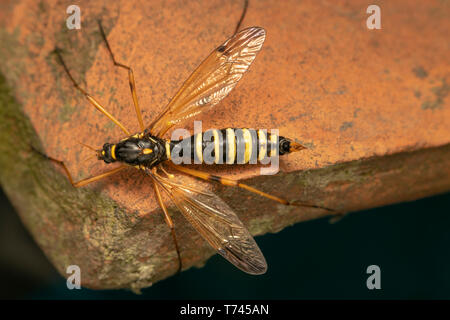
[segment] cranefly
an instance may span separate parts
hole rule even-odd
[[[267,269],[265,258],[251,235],[232,209],[214,193],[198,189],[186,184],[173,173],[178,171],[204,180],[218,182],[225,185],[238,187],[285,205],[305,206],[331,210],[320,206],[299,202],[292,203],[280,197],[261,191],[239,181],[213,175],[181,165],[176,165],[171,159],[173,153],[176,148],[187,143],[192,146],[191,159],[201,163],[204,161],[204,152],[209,148],[215,164],[237,164],[248,163],[252,157],[262,160],[266,155],[276,156],[302,150],[303,146],[288,138],[261,130],[250,130],[246,128],[231,128],[210,131],[212,140],[205,142],[202,132],[181,140],[173,141],[163,138],[164,134],[176,124],[218,104],[233,89],[254,60],[261,49],[266,36],[265,30],[260,27],[251,27],[238,31],[247,11],[248,2],[246,0],[244,9],[233,35],[210,54],[190,76],[165,108],[148,127],[144,126],[136,92],[134,76],[131,68],[116,61],[100,22],[99,28],[114,65],[128,70],[129,82],[135,109],[141,132],[133,135],[94,98],[78,85],[67,67],[59,49],[54,49],[59,61],[73,84],[88,100],[91,104],[121,128],[128,137],[114,143],[105,143],[102,149],[96,151],[97,158],[107,163],[120,162],[121,166],[92,177],[75,182],[63,161],[45,156],[63,167],[73,187],[81,187],[114,174],[130,166],[143,171],[152,178],[157,200],[164,214],[165,221],[170,228],[178,258],[178,270],[182,270],[182,260],[173,222],[162,199],[161,191],[165,192],[184,216],[212,247],[220,254],[240,269],[251,274],[264,274]]]

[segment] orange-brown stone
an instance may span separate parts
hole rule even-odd
[[[0,181],[38,243],[63,274],[67,264],[79,264],[85,271],[84,285],[95,288],[142,287],[173,274],[177,265],[171,237],[154,197],[151,180],[142,173],[131,169],[81,190],[72,190],[60,169],[32,155],[25,143],[19,160],[32,159],[35,167],[21,168],[16,154],[7,152],[5,143],[33,142],[49,155],[65,161],[77,180],[101,172],[107,167],[90,157],[93,153],[76,142],[80,141],[96,147],[123,138],[123,133],[95,109],[73,87],[51,51],[57,46],[61,48],[68,66],[82,86],[133,132],[139,131],[126,72],[113,66],[98,31],[96,20],[101,18],[117,60],[133,67],[145,124],[154,119],[197,65],[232,33],[242,10],[242,1],[208,1],[198,2],[172,1],[80,1],[82,29],[68,31],[65,24],[67,2],[20,0],[0,3],[0,72],[17,104],[1,117],[3,132]],[[296,1],[261,1],[251,1],[243,27],[257,25],[265,28],[267,33],[265,44],[249,71],[230,95],[218,106],[196,118],[203,121],[203,128],[244,127],[278,129],[280,134],[296,140],[309,148],[282,158],[280,175],[258,177],[260,166],[200,168],[228,177],[246,179],[251,185],[292,200],[305,200],[345,212],[413,199],[450,190],[450,74],[449,53],[450,5],[441,1],[378,1],[381,11],[381,30],[368,30],[366,24],[368,2]],[[288,208],[239,190],[216,186],[216,191],[226,199],[255,234],[277,231],[292,223],[321,216],[327,213],[317,209]],[[213,252],[179,214],[174,212],[185,268],[204,261]],[[27,118],[29,131],[15,129]],[[186,177],[186,181],[208,188],[212,187]],[[20,121],[11,121],[13,115],[22,117]],[[182,125],[192,129],[192,120]]]

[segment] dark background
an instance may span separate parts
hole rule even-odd
[[[277,233],[255,238],[266,257],[269,267],[267,274],[255,277],[241,272],[217,255],[210,259],[203,269],[193,268],[144,290],[141,296],[126,290],[97,291],[86,289],[68,291],[65,279],[57,273],[26,231],[5,195],[0,189],[1,214],[0,219],[0,299],[106,299],[319,299],[450,299],[450,256],[448,248],[450,241],[450,193],[413,202],[394,205],[351,214],[334,224],[330,224],[327,218],[301,223]],[[373,263],[381,268],[381,290],[368,290],[366,286],[366,268]]]

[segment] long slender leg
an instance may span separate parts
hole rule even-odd
[[[157,198],[157,200],[160,206],[163,211],[165,220],[171,231],[172,236],[175,246],[178,258],[179,263],[177,272],[180,272],[182,269],[182,262],[179,248],[175,233],[174,224],[172,220],[162,199],[160,190],[155,179],[153,178],[154,187]]]
[[[192,176],[205,180],[218,182],[224,185],[238,187],[259,195],[280,203],[286,205],[317,208],[326,210],[332,212],[336,212],[335,210],[324,207],[311,204],[304,202],[297,201],[291,202],[287,200],[264,192],[248,185],[240,182],[239,180],[234,180],[223,177],[212,175],[211,174],[196,170],[181,166],[175,165],[169,161],[167,161],[170,166],[175,169]]]
[[[101,23],[100,19],[98,22],[100,30],[102,37],[103,38],[106,45],[108,51],[115,66],[124,68],[128,70],[129,82],[130,87],[133,101],[134,103],[136,113],[141,131],[142,133],[145,129],[143,122],[142,116],[137,97],[135,81],[133,72],[131,67],[127,66],[116,61],[106,37],[104,30],[101,24]]]
[[[180,188],[189,190],[195,193],[211,196],[212,194],[203,190],[198,189],[190,186],[180,184],[175,182],[170,182],[172,185],[180,187]],[[161,163],[157,168],[164,172],[164,174],[168,177],[166,178],[165,178],[158,174],[156,170],[152,171],[152,174],[156,176],[161,180],[170,180],[175,178],[174,174],[168,173],[163,167]]]
[[[244,3],[244,8],[240,18],[235,29],[235,31],[233,35],[237,33],[238,32],[242,22],[244,19],[247,11],[248,5],[248,0],[245,0]]]
[[[91,96],[83,89],[82,89],[74,79],[66,65],[63,59],[60,50],[61,49],[55,48],[54,52],[57,56],[66,73],[73,84],[88,100],[95,108],[101,112],[111,120],[117,125],[124,131],[126,135],[130,135],[130,132],[113,116],[96,100]]]
[[[45,158],[61,166],[64,170],[69,180],[73,187],[78,188],[86,185],[93,182],[97,181],[114,174],[126,168],[126,166],[124,165],[105,172],[101,174],[94,176],[75,182],[74,181],[67,167],[64,162],[51,157],[46,155],[32,147],[33,150],[40,155]]]

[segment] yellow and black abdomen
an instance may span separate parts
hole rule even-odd
[[[180,163],[183,158],[182,163],[189,163],[224,164],[244,164],[248,163],[255,164],[268,157],[285,154],[303,149],[304,147],[287,138],[278,135],[273,133],[269,133],[265,130],[258,130],[242,128],[228,128],[219,130],[215,129],[209,130],[178,141],[172,141],[165,146],[170,153],[172,161]]]

